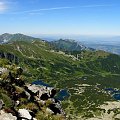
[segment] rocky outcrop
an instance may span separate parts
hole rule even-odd
[[[10,71],[8,74],[7,80],[1,80],[0,83],[0,87],[6,91],[6,93],[11,100],[13,105],[9,108],[4,108],[4,104],[5,105],[3,100],[0,100],[0,109],[2,112],[0,115],[0,120],[36,120],[35,118],[37,113],[40,111],[44,113],[46,112],[48,114],[55,115],[59,114],[60,115],[65,116],[65,114],[61,106],[61,102],[55,99],[54,97],[56,93],[57,92],[55,88],[51,87],[49,87],[42,85],[29,84],[24,82],[25,81],[21,80],[19,76],[22,74],[23,70],[20,68],[18,68],[16,74],[17,75],[13,75]],[[17,78],[13,77],[16,76]],[[20,108],[22,109],[19,109]]]
[[[55,93],[56,95],[56,90],[54,88],[50,87],[43,86],[41,85],[42,86],[38,85],[33,85],[35,84],[31,85],[30,84],[28,85],[27,86],[28,90],[32,92],[32,93],[38,97],[38,99],[44,100],[48,100],[50,98],[54,97]]]
[[[4,58],[9,60],[11,62],[18,64],[19,62],[19,58],[16,56],[10,53],[7,53],[0,51],[0,58]]]
[[[7,113],[8,111],[7,112],[3,110],[0,111],[0,120],[36,120],[38,119],[34,118],[34,115],[32,114],[33,113],[28,110],[24,109],[19,109],[18,112],[16,111],[17,112],[16,116],[14,115],[11,114],[13,113]]]
[[[60,101],[59,101],[55,99],[54,98],[55,93],[56,95],[56,90],[52,87],[48,87],[40,85],[33,85],[35,84],[31,85],[30,84],[26,86],[28,91],[31,95],[33,98],[33,95],[35,100],[43,103],[44,106],[46,104],[46,100],[49,100],[50,103],[47,107],[47,111],[52,111],[49,113],[54,114],[65,114],[63,110],[62,109]]]

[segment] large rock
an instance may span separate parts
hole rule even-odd
[[[54,97],[55,93],[56,95],[56,90],[53,89],[55,88],[43,86],[37,85],[27,85],[28,90],[32,92],[34,95],[35,96],[36,96],[41,100],[47,100],[49,98]]]
[[[17,117],[12,115],[11,113],[5,113],[4,111],[0,111],[0,120],[17,120]]]
[[[46,112],[49,114],[54,114],[54,113],[51,109],[47,108],[46,107]]]
[[[1,75],[5,73],[8,73],[9,72],[7,68],[4,68],[0,67],[0,73]]]
[[[31,120],[32,118],[32,117],[29,112],[28,110],[24,109],[19,109],[18,114],[19,112],[19,118],[24,119],[26,119]]]

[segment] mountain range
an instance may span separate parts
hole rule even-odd
[[[64,51],[62,50],[67,51],[79,51],[87,49],[90,49],[86,47],[81,43],[74,40],[66,39],[59,39],[61,40],[53,41],[49,42],[49,44],[53,47],[55,48],[53,49],[58,49]],[[0,43],[2,44],[14,41],[27,41],[31,42],[29,41],[34,41],[38,40],[39,41],[43,41],[39,38],[36,38],[24,35],[19,33],[15,34],[12,34],[7,33],[0,35]]]
[[[101,117],[101,114],[104,114],[102,108],[97,108],[101,105],[108,101],[116,101],[111,95],[104,91],[105,88],[113,88],[120,89],[119,81],[120,75],[120,56],[107,52],[100,50],[95,50],[87,47],[75,41],[66,39],[65,40],[61,39],[57,41],[50,42],[36,38],[20,34],[4,34],[0,36],[1,45],[0,46],[0,67],[5,67],[3,68],[11,69],[15,66],[19,66],[24,70],[22,78],[27,82],[30,83],[36,80],[41,80],[50,85],[55,87],[59,89],[66,89],[69,93],[70,96],[63,101],[62,100],[62,105],[66,113],[70,119],[77,119],[81,118],[82,120],[86,120],[95,116]]]

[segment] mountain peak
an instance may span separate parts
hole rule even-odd
[[[12,41],[29,41],[38,40],[38,38],[36,38],[29,36],[19,33],[13,34],[5,33],[1,35],[0,36],[0,44],[2,44]],[[40,40],[40,39],[39,38],[39,40]]]
[[[4,35],[10,35],[12,34],[6,33],[1,34]]]
[[[16,33],[12,35],[24,36],[28,36],[27,35],[20,33]]]
[[[84,50],[89,48],[86,47],[81,43],[75,40],[71,39],[60,39],[57,41],[52,41],[51,44],[56,48],[63,51],[79,51]]]

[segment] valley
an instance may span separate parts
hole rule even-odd
[[[120,89],[120,56],[115,54],[111,54],[111,53],[100,50],[96,50],[85,46],[79,43],[79,44],[74,41],[66,40],[52,41],[51,43],[47,41],[19,34],[15,35],[17,34],[11,36],[15,39],[8,39],[3,45],[3,39],[1,39],[0,52],[0,68],[6,68],[10,70],[14,71],[17,66],[21,67],[23,70],[22,79],[27,83],[31,83],[37,80],[41,80],[45,83],[58,89],[63,89],[68,91],[69,96],[64,99],[61,103],[64,110],[66,114],[68,120],[85,120],[100,119],[102,120],[104,116],[108,116],[106,112],[110,110],[108,108],[107,110],[102,106],[107,102],[111,103],[118,102],[115,104],[120,104],[116,99],[112,97],[113,96],[104,90],[110,88]],[[109,117],[114,118],[119,115],[120,109],[115,107],[111,109],[112,116]],[[10,38],[6,36],[5,34],[5,38]],[[4,37],[2,34],[2,38]],[[2,80],[2,75],[1,78]]]

